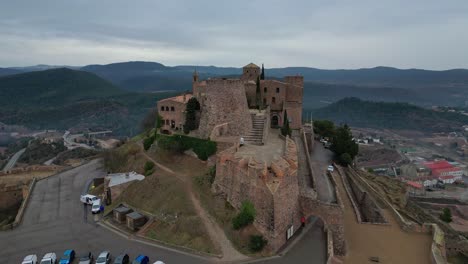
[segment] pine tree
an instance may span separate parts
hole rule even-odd
[[[257,109],[263,109],[263,104],[261,96],[260,83],[260,77],[257,77],[256,90],[256,105]]]
[[[260,78],[261,80],[265,80],[265,74],[264,65],[262,62],[262,69]]]
[[[281,129],[281,132],[283,136],[289,135],[290,137],[291,135],[291,129],[289,125],[289,120],[287,115],[287,111],[285,109],[284,114],[283,121],[283,125]]]

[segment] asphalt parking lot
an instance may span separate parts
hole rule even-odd
[[[208,263],[216,262],[216,259],[208,259],[165,248],[156,247],[125,238],[99,225],[89,208],[85,209],[79,198],[87,182],[96,177],[103,177],[105,173],[99,162],[96,160],[82,166],[37,182],[33,192],[22,222],[19,227],[11,231],[0,232],[0,263],[20,263],[26,255],[35,254],[40,258],[48,252],[56,252],[58,259],[66,249],[74,249],[78,257],[89,250],[96,256],[102,251],[106,250],[110,251],[113,257],[124,252],[135,258],[139,253],[149,256],[151,263],[161,260],[167,263]],[[323,233],[313,229],[284,257],[266,262],[270,263],[324,263],[325,247]]]

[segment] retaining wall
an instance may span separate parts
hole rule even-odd
[[[34,177],[29,186],[29,187],[26,192],[22,203],[20,209],[19,209],[14,222],[11,224],[4,226],[3,226],[2,230],[5,230],[12,229],[18,226],[21,222],[25,211],[29,202],[30,197],[37,181]]]

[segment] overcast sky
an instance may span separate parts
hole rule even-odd
[[[468,0],[344,0],[260,1],[250,0],[222,1],[189,0],[185,1],[171,0],[160,1],[156,0],[135,1],[125,0],[37,0],[0,0],[0,67],[42,64],[69,65],[101,64],[133,60],[155,61],[168,65],[193,64],[198,65],[241,66],[249,62],[262,63],[267,67],[304,66],[330,69],[371,67],[383,65],[404,68],[448,69],[455,68],[468,68]]]

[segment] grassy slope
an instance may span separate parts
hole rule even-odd
[[[192,203],[188,197],[185,185],[176,177],[164,171],[156,169],[154,173],[143,180],[138,182],[132,183],[121,195],[107,210],[123,202],[157,216],[157,218],[147,231],[146,236],[149,238],[184,247],[191,248],[195,250],[209,253],[218,254],[219,252],[214,246],[196,213]],[[114,171],[119,171],[123,172],[133,170],[143,174],[143,169],[146,159],[136,141],[131,141],[114,151],[120,152],[124,158],[116,158],[113,166],[109,167]],[[177,163],[177,169],[172,162],[166,165],[181,173],[181,171],[195,173],[199,172],[204,168],[200,166],[196,168],[191,166],[201,162],[186,164],[182,163]],[[172,159],[163,153],[152,153],[164,160]]]

